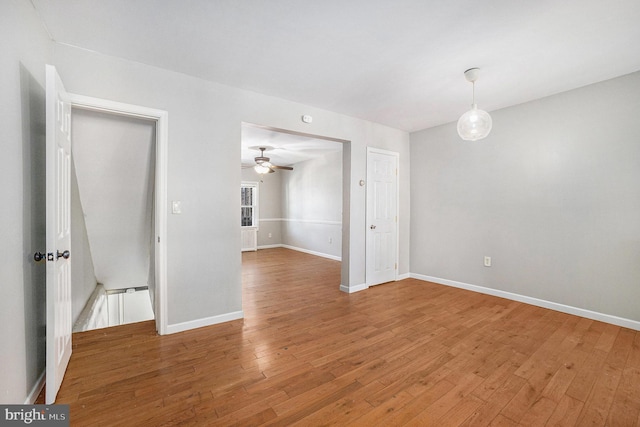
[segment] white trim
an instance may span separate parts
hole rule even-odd
[[[266,218],[262,219],[259,219],[259,222],[279,222],[277,221],[286,222],[290,222],[311,223],[317,224],[336,225],[342,225],[342,221],[329,220],[309,219],[302,219],[280,218]]]
[[[340,286],[340,290],[347,293],[353,293],[368,289],[370,287],[365,283],[362,284],[353,286],[348,286],[341,284]]]
[[[411,273],[406,273],[404,274],[398,274],[396,278],[396,281],[398,281],[411,278]]]
[[[41,374],[32,388],[30,392],[23,403],[26,405],[36,404],[35,403],[39,395],[44,388],[45,384],[46,368]]]
[[[155,313],[157,332],[161,335],[167,334],[168,316],[168,305],[167,252],[167,242],[168,238],[167,225],[167,217],[168,203],[167,199],[168,161],[168,144],[169,140],[168,125],[168,112],[157,110],[158,117],[157,121],[156,174],[156,186],[155,193],[156,201],[155,205],[156,225],[156,243],[158,244],[156,252],[156,267],[159,271],[159,275],[155,279],[155,296],[154,300],[160,300],[155,303],[158,307],[158,312]]]
[[[92,329],[97,329],[102,327],[109,326],[108,317],[107,320],[106,325],[100,326],[96,326],[98,325],[96,317],[100,312],[103,307],[105,315],[108,311],[106,308],[107,300],[107,295],[103,285],[98,282],[73,326],[72,332],[80,332]]]
[[[273,244],[271,245],[263,245],[256,248],[259,250],[263,249],[280,248],[284,248],[301,252],[333,260],[337,261],[341,261],[341,257],[333,255],[327,254],[306,249],[288,245],[282,244]]]
[[[281,220],[284,222],[292,222],[307,223],[320,224],[333,225],[337,225],[341,226],[342,225],[342,221],[329,220],[311,219],[298,219],[286,218]]]
[[[640,322],[633,320],[619,317],[571,306],[531,297],[500,290],[435,277],[412,273],[410,273],[411,278],[463,289],[525,303],[549,309],[574,315],[608,323],[623,327],[640,331]]]
[[[367,146],[367,153],[371,152],[386,155],[399,157],[399,153],[398,152],[382,149],[370,146]]]
[[[334,260],[339,261],[341,261],[341,257],[314,251],[301,248],[283,244],[282,243],[281,247],[301,252],[317,256]]]
[[[264,249],[279,248],[284,246],[281,244],[272,244],[270,245],[266,245],[258,246],[257,249],[259,250]]]
[[[257,232],[259,229],[259,223],[260,221],[259,208],[260,186],[258,181],[241,181],[241,187],[250,187],[255,189],[255,196],[253,199],[254,204],[250,205],[245,205],[245,207],[253,207],[253,219],[252,221],[253,225],[249,226],[241,226],[242,229],[255,228]]]
[[[166,111],[160,110],[138,105],[124,103],[116,101],[70,93],[69,92],[70,99],[73,107],[94,111],[103,112],[129,117],[134,117],[157,120],[160,112],[166,114]]]
[[[167,238],[167,213],[168,133],[168,111],[161,110],[109,100],[69,93],[72,107],[95,111],[105,112],[118,115],[150,119],[156,121],[155,209],[155,240],[157,245],[155,252],[156,275],[155,280],[155,308],[156,330],[162,336],[167,333],[167,298],[167,250],[166,246]]]
[[[245,226],[241,228],[241,252],[254,251],[258,250],[257,243],[257,236],[258,228],[253,226]]]
[[[171,334],[208,326],[244,318],[244,314],[242,310],[240,311],[232,312],[224,314],[180,323],[169,325],[168,324],[166,334]]]

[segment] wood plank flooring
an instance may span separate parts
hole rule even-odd
[[[73,334],[74,351],[57,402],[70,404],[71,426],[233,426],[319,426],[323,425],[386,426],[640,426],[640,332],[508,300],[411,279],[383,285],[350,295],[339,291],[340,263],[285,249],[269,249],[243,255],[243,299],[244,319],[167,336],[156,336],[153,321]]]

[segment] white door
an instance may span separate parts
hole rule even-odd
[[[367,148],[367,168],[366,253],[366,284],[370,286],[396,280],[397,260],[397,236],[398,154],[382,150]]]
[[[54,403],[72,352],[71,339],[72,326],[71,303],[70,240],[70,173],[71,151],[71,106],[68,96],[54,67],[47,64],[46,69],[46,242],[48,259],[46,270],[47,347],[46,366],[46,404]]]

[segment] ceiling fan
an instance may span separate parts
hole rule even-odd
[[[267,147],[259,147],[260,152],[261,151],[260,155],[254,158],[256,164],[253,169],[260,174],[272,173],[275,172],[275,169],[289,170],[293,170],[293,168],[289,166],[278,166],[271,163],[269,157],[264,156],[264,151],[267,150]]]

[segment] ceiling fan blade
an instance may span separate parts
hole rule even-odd
[[[287,166],[281,166],[271,165],[270,167],[272,168],[286,170],[293,170],[293,167]]]

